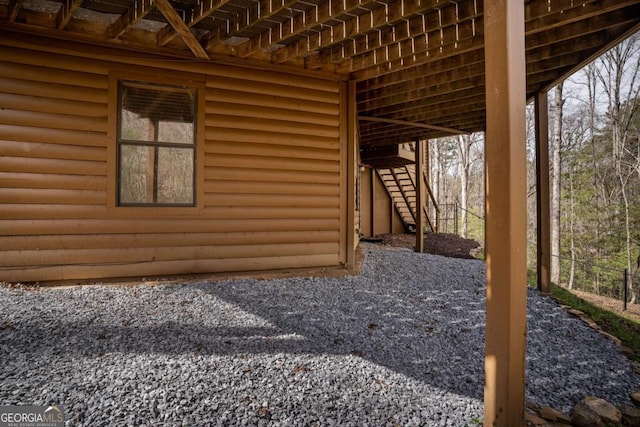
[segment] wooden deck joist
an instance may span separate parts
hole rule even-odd
[[[288,0],[261,0],[253,3],[236,0],[124,0],[116,4],[100,0],[76,0],[34,1],[10,0],[0,7],[0,22],[3,28],[47,36],[61,37],[149,52],[162,53],[187,60],[220,62],[227,58],[236,58],[254,66],[281,67],[332,74],[357,81],[358,115],[432,125],[422,134],[408,126],[391,140],[375,137],[386,127],[362,123],[360,143],[364,146],[410,142],[417,137],[430,138],[447,134],[438,128],[454,128],[464,132],[484,130],[484,53],[484,0],[443,1],[439,0],[347,0],[343,2]],[[531,98],[604,49],[637,29],[640,22],[640,0],[532,0],[525,3],[525,43],[527,67],[527,96]],[[55,14],[48,11],[57,2],[59,6]]]

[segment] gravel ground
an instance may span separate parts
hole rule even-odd
[[[400,249],[377,249],[368,245],[362,273],[357,277],[254,280],[130,287],[103,286],[36,290],[0,288],[0,404],[64,404],[69,425],[222,425],[461,426],[478,424],[482,418],[484,329],[484,264],[479,261],[447,258]],[[532,289],[529,294],[528,400],[565,410],[586,395],[596,395],[617,403],[628,403],[628,393],[640,389],[640,379],[611,343]]]

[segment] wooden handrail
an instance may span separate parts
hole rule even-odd
[[[425,171],[423,171],[422,176],[423,180],[426,185],[427,190],[436,212],[435,216],[435,227],[431,227],[433,232],[438,233],[439,224],[440,210],[437,202],[434,196],[431,188]],[[427,213],[427,219],[429,219],[429,215]]]
[[[437,212],[439,213],[440,211],[439,207],[436,201],[429,183],[426,174],[426,172],[423,172],[423,178],[425,183],[431,200]]]
[[[423,205],[423,211],[428,224],[432,232],[437,233],[437,220],[435,228],[431,220],[429,213]],[[416,180],[415,182],[414,178],[410,172],[409,174],[408,166],[404,166],[405,170],[411,181],[413,186],[417,189]],[[431,191],[426,181],[423,175],[423,181],[427,184],[427,188],[429,192]],[[417,180],[418,173],[416,168],[414,175]],[[417,205],[416,207],[416,216],[417,214]],[[416,204],[417,202],[417,196],[416,198]]]

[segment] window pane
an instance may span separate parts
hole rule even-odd
[[[195,91],[181,88],[153,87],[145,87],[139,84],[130,82],[122,82],[121,87],[121,129],[120,138],[124,140],[194,144],[194,143]]]
[[[195,140],[194,135],[194,127],[193,123],[160,121],[158,124],[158,141],[163,142],[189,144],[193,144]]]
[[[124,204],[133,203],[153,203],[154,151],[154,147],[142,146],[135,146],[123,144],[120,147],[120,176],[119,201]]]
[[[158,154],[158,203],[193,204],[194,184],[194,151],[190,148],[170,148],[160,147]]]
[[[143,118],[132,112],[124,109],[122,110],[121,127],[121,139],[125,140],[140,141],[153,141],[155,133],[152,122],[147,118]]]

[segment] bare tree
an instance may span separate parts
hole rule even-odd
[[[551,197],[551,281],[560,285],[560,240],[561,200],[561,156],[562,126],[563,88],[562,82],[555,87],[553,107],[554,111],[553,128],[553,132],[551,140],[551,160],[552,162]]]
[[[429,151],[428,157],[429,163],[428,167],[430,171],[431,177],[431,182],[430,182],[434,198],[439,205],[440,172],[438,167],[439,163],[439,150],[437,140],[431,140],[427,147]],[[431,216],[435,214],[435,212],[431,212]]]
[[[471,151],[472,145],[476,142],[472,134],[467,135],[459,135],[457,141],[457,148],[459,160],[458,164],[458,168],[460,180],[460,199],[462,236],[466,238],[468,237],[468,211],[469,207],[468,202],[469,178],[472,160],[471,157]]]
[[[469,192],[469,170],[471,167],[471,146],[473,143],[473,139],[471,135],[458,135],[458,143],[456,147],[458,150],[458,173],[460,176],[460,207],[462,211],[461,217],[462,227],[462,236],[466,239],[469,229],[467,219],[467,210],[469,206],[468,200]]]
[[[619,188],[620,196],[623,202],[625,235],[626,239],[626,263],[629,271],[633,271],[632,240],[630,214],[630,181],[633,176],[640,173],[640,156],[637,151],[633,150],[630,138],[630,132],[634,117],[640,107],[640,82],[638,78],[640,71],[640,36],[636,35],[631,37],[604,54],[599,61],[600,65],[596,70],[597,76],[608,99],[608,113],[610,122],[612,150],[612,159]],[[633,285],[633,281],[631,277],[628,283],[631,302],[635,303],[637,298]]]

